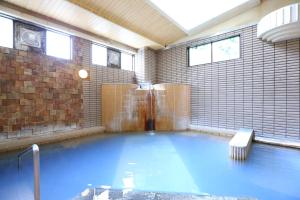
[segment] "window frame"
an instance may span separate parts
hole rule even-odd
[[[45,29],[46,34],[45,35],[46,39],[45,40],[45,52],[42,54],[48,56],[69,61],[71,61],[75,58],[73,58],[74,53],[73,44],[73,39],[72,35],[69,34],[59,30],[51,28],[38,24],[34,23],[24,20],[13,17],[12,16],[0,13],[0,17],[6,18],[10,20],[12,20],[13,26],[13,30],[12,39],[13,39],[12,43],[13,43],[12,47],[7,47],[3,46],[3,48],[9,48],[16,49],[15,46],[15,28],[14,24],[16,20],[22,23],[27,24],[31,26],[35,26],[40,28]],[[69,52],[70,55],[69,58],[65,58],[59,57],[52,55],[47,54],[48,45],[47,44],[47,32],[51,32],[69,37],[70,41]],[[92,45],[102,46],[102,47],[106,48],[106,52],[109,48],[119,51],[121,53],[120,60],[120,68],[116,68],[119,69],[129,71],[135,71],[135,60],[136,54],[121,50],[122,49],[110,47],[100,43],[94,42],[90,42],[90,52],[92,52]],[[121,63],[122,61],[122,53],[124,53],[128,54],[132,56],[132,69],[130,70],[126,69],[122,69]],[[92,61],[92,53],[90,53],[90,64],[93,65],[97,66],[101,66],[103,65],[93,64]],[[106,61],[108,58],[108,53],[106,56]],[[106,67],[108,67],[107,65],[106,63]]]
[[[92,66],[100,67],[107,67],[107,68],[123,70],[128,71],[134,71],[135,69],[135,54],[127,52],[117,48],[112,48],[114,47],[107,46],[103,44],[95,42],[91,42],[90,48],[91,54],[90,58],[90,62]],[[106,61],[107,61],[105,66],[104,65],[94,64],[93,61],[93,52],[92,54],[93,49],[93,45],[99,46],[105,48],[107,53],[108,49],[116,50],[121,53],[120,58],[120,68],[110,67],[108,65],[108,54],[106,54]],[[130,70],[126,69],[122,69],[122,53],[124,53],[132,56],[132,69]]]
[[[46,56],[50,56],[56,58],[70,61],[73,60],[73,40],[71,36],[71,35],[68,34],[63,32],[52,29],[46,29],[46,45],[45,54]],[[62,35],[67,36],[68,36],[70,41],[69,50],[70,55],[69,58],[65,58],[59,57],[53,55],[49,55],[47,52],[48,47],[47,42],[47,32],[51,32]]]
[[[193,46],[187,48],[187,54],[188,62],[188,66],[191,67],[200,65],[204,65],[207,64],[212,63],[212,42],[207,42],[209,43],[205,43]],[[210,62],[193,65],[190,65],[190,49],[193,48],[194,48],[207,45],[210,44],[210,51],[211,57]]]
[[[236,35],[228,37],[218,40],[211,42],[212,43],[211,46],[211,63],[216,63],[226,61],[238,59],[242,58],[241,57],[241,38],[240,34],[238,35]],[[218,42],[227,40],[232,38],[236,38],[237,36],[239,40],[239,57],[237,58],[228,59],[224,60],[217,61],[213,61],[214,56],[213,49],[213,43],[217,43]]]
[[[121,70],[132,71],[134,71],[135,55],[133,54],[131,54],[127,52],[123,51],[121,51]],[[131,70],[126,69],[122,69],[122,54],[126,54],[130,55],[132,60],[131,59],[132,63],[131,66]]]
[[[242,35],[238,34],[236,35],[235,35],[228,37],[217,40],[212,41],[205,43],[192,46],[189,46],[186,48],[187,64],[188,67],[192,67],[196,66],[209,64],[221,62],[232,60],[238,59],[242,58],[241,49],[241,36]],[[240,57],[231,59],[216,61],[214,63],[213,58],[213,43],[219,42],[225,40],[232,39],[230,38],[234,38],[237,37],[239,38],[239,56]],[[190,49],[193,48],[205,45],[208,45],[206,44],[210,44],[211,48],[211,58],[210,62],[201,64],[194,65],[190,65]]]
[[[107,46],[104,45],[100,43],[93,42],[89,43],[91,44],[90,47],[90,62],[92,66],[108,67],[107,64]],[[106,49],[106,56],[105,61],[106,59],[106,65],[102,65],[93,63],[93,45],[102,47]]]
[[[12,21],[12,46],[9,47],[5,46],[0,46],[1,48],[5,48],[14,49],[15,43],[14,39],[15,37],[15,33],[14,35],[15,30],[14,23],[15,19],[12,17],[1,13],[0,16],[1,17]]]

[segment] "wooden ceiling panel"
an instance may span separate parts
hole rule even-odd
[[[154,41],[162,45],[169,44],[174,42],[183,37],[188,35],[180,29],[146,2],[146,0],[105,0],[68,0],[71,2],[94,13],[95,14],[137,33]]]
[[[42,16],[49,17],[49,20],[54,19],[73,26],[100,36],[105,37],[130,46],[136,48],[142,48],[147,46],[156,49],[163,47],[161,44],[123,26],[121,26],[82,7],[65,0],[5,0],[5,2],[0,0],[0,6],[8,6],[4,4],[6,3],[23,8],[29,11],[32,11],[31,15],[35,17],[35,13],[41,14]],[[116,5],[110,3],[110,8],[114,8]],[[22,16],[22,12],[18,15]]]

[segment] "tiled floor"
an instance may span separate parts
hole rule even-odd
[[[202,195],[185,194],[169,193],[150,192],[134,191],[114,190],[108,189],[96,188],[94,189],[90,189],[85,191],[80,195],[73,200],[255,200],[255,198],[231,197],[222,197]]]

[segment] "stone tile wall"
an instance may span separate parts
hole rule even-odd
[[[83,122],[82,89],[82,84],[80,79],[77,74],[80,66],[73,62],[52,57],[41,54],[31,52],[5,48],[0,48],[0,138],[11,138],[23,136],[28,136],[47,133],[52,133],[56,131],[67,130],[81,127]]]

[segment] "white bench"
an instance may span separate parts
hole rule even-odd
[[[253,137],[254,132],[253,129],[249,129],[241,128],[230,141],[229,144],[229,154],[232,159],[237,160],[244,160],[246,159],[250,149]]]

